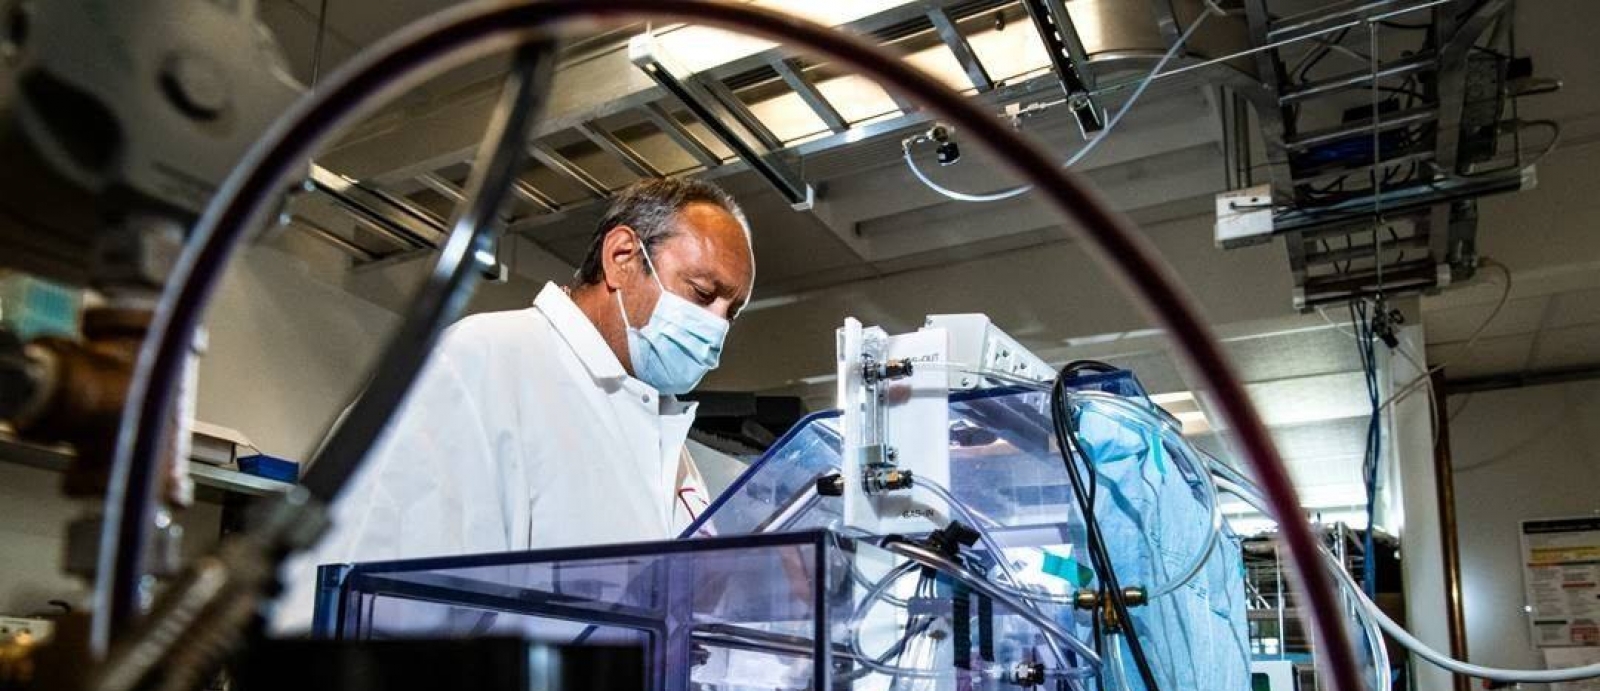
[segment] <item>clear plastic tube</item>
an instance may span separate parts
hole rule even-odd
[[[901,541],[893,541],[883,545],[884,549],[940,571],[964,583],[978,592],[1000,603],[1039,628],[1046,635],[1068,645],[1082,658],[1088,662],[1087,667],[1099,670],[1102,666],[1101,658],[1085,643],[1064,629],[1056,622],[1027,603],[996,587],[991,581],[936,552],[920,546]]]
[[[1392,681],[1389,671],[1391,663],[1378,622],[1366,609],[1358,604],[1354,609],[1369,647],[1373,652],[1374,691],[1391,691]],[[1219,467],[1227,469],[1225,473],[1219,473],[1217,479],[1221,490],[1238,497],[1263,513],[1267,513],[1264,502],[1255,492],[1250,483],[1237,481],[1243,477],[1216,459],[1208,458],[1214,469]],[[1346,599],[1354,603],[1362,593],[1333,555],[1324,548],[1323,555],[1329,566],[1335,572],[1335,578]]]
[[[1178,576],[1158,585],[1147,586],[1149,597],[1153,599],[1173,593],[1196,577],[1203,569],[1220,540],[1223,524],[1216,484],[1205,462],[1199,461],[1187,454],[1179,454],[1196,478],[1202,499],[1209,513],[1209,529],[1203,546],[1195,552]],[[1172,442],[1178,448],[1189,448],[1187,442],[1181,438],[1181,430],[1174,427],[1166,418],[1128,398],[1101,392],[1086,391],[1073,393],[1072,396],[1115,410],[1128,422],[1139,425],[1150,425],[1153,419],[1164,441]],[[1151,557],[1158,560],[1159,556]]]
[[[1329,570],[1351,598],[1360,606],[1356,608],[1398,643],[1438,667],[1457,674],[1496,681],[1518,683],[1558,683],[1600,677],[1600,663],[1555,670],[1523,670],[1486,667],[1457,660],[1437,651],[1418,639],[1383,612],[1356,584],[1353,579],[1342,567],[1335,556],[1323,548],[1322,553]],[[1231,492],[1264,513],[1269,515],[1264,502],[1248,483],[1230,488]]]
[[[919,679],[946,679],[956,675],[958,670],[935,670],[889,665],[865,652],[861,637],[862,626],[873,605],[878,602],[888,602],[891,597],[888,590],[904,576],[927,565],[913,558],[896,566],[869,589],[849,622],[851,652],[862,667],[878,673],[892,676]],[[1060,659],[1062,666],[1047,671],[1047,677],[1086,678],[1097,674],[1095,666],[1067,667],[1063,655]],[[980,674],[999,675],[1004,674],[1004,668],[999,666],[989,666],[979,670]],[[1088,652],[1087,658],[1096,663],[1100,662],[1086,646],[1080,652]],[[1047,629],[1047,640],[1056,646],[1054,638]],[[951,573],[955,578],[966,581],[960,574]]]
[[[875,604],[886,599],[889,590],[903,577],[919,568],[915,561],[907,561],[898,565],[871,587],[849,621],[851,651],[860,665],[873,671],[894,676],[924,679],[938,679],[948,677],[949,673],[887,665],[879,661],[865,651],[861,639],[862,625]]]
[[[926,368],[973,375],[996,380],[1008,384],[1041,391],[1049,391],[1052,383],[1048,380],[1042,381],[1013,374],[1009,372],[985,368],[968,363],[948,361],[917,361],[914,366],[920,368]]]
[[[1203,569],[1220,540],[1223,523],[1216,487],[1205,464],[1183,454],[1184,459],[1197,479],[1201,495],[1210,515],[1210,527],[1203,546],[1195,552],[1178,576],[1158,585],[1147,586],[1149,597],[1154,598],[1171,594],[1195,578]],[[1152,420],[1164,439],[1182,448],[1189,448],[1181,436],[1181,428],[1176,427],[1171,420],[1125,397],[1094,391],[1084,391],[1072,395],[1117,409],[1130,424],[1150,425]],[[1039,390],[1050,390],[1051,384],[965,363],[946,361],[917,362],[918,367],[930,367],[980,376]],[[1018,580],[1008,573],[1009,583],[996,583],[1014,595],[1034,601],[1052,604],[1070,604],[1071,598],[1026,590]],[[970,510],[955,499],[947,489],[934,486],[935,492],[955,510],[963,514],[987,539],[987,531],[982,530],[982,523],[972,518]],[[998,554],[998,549],[986,540],[986,547]],[[918,485],[930,484],[919,480]]]
[[[1106,661],[1102,676],[1103,679],[1109,679],[1110,683],[1106,686],[1109,691],[1132,691],[1128,682],[1128,673],[1122,650],[1123,643],[1119,634],[1110,634],[1105,637],[1107,644],[1104,648]]]
[[[935,495],[944,501],[954,512],[959,513],[978,534],[985,547],[993,554],[996,562],[1007,580],[1015,586],[1020,587],[1022,582],[1006,557],[1003,548],[993,537],[988,528],[996,522],[980,515],[958,499],[947,489],[937,483],[918,477],[914,482],[914,487],[919,487]],[[1066,657],[1058,643],[1047,638],[1047,644],[1059,664],[1065,667]]]

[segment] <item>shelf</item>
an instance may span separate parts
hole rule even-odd
[[[197,486],[218,490],[227,494],[258,496],[280,493],[292,488],[291,484],[259,477],[238,471],[194,461],[190,463],[189,474]],[[62,446],[45,446],[17,440],[5,434],[0,434],[0,462],[14,463],[58,472],[66,469],[73,457],[72,449]]]

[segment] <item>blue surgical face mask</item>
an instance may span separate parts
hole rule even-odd
[[[718,365],[724,340],[729,329],[729,322],[666,289],[662,283],[641,241],[639,245],[649,272],[660,288],[660,296],[648,321],[642,328],[635,329],[629,322],[619,289],[617,299],[627,331],[630,357],[635,376],[664,394],[682,394],[692,390],[707,373]]]

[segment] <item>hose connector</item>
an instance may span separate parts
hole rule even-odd
[[[1002,681],[1024,688],[1032,688],[1043,684],[1045,680],[1045,669],[1042,663],[1033,662],[1029,663],[1016,663],[1000,677]]]
[[[912,471],[889,465],[880,465],[866,468],[863,472],[863,486],[867,494],[879,494],[911,488],[914,482],[914,477]]]

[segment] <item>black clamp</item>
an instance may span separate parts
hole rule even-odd
[[[972,528],[958,521],[952,521],[947,527],[931,532],[927,539],[927,545],[931,548],[952,559],[958,558],[963,548],[971,547],[979,540],[980,534]]]
[[[815,489],[817,496],[838,497],[844,495],[845,485],[841,473],[834,473],[826,475],[820,476],[815,480]]]

